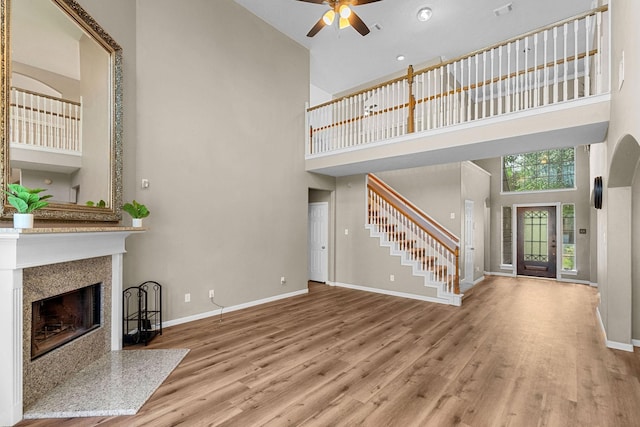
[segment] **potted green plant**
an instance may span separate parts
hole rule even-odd
[[[122,207],[123,210],[129,214],[132,218],[132,227],[142,227],[142,219],[149,216],[150,212],[144,204],[138,203],[135,199],[130,203],[125,203]]]
[[[8,203],[14,207],[17,211],[13,216],[14,228],[33,228],[33,212],[44,207],[48,206],[48,202],[44,200],[52,197],[52,195],[40,195],[39,193],[46,190],[38,188],[33,189],[17,184],[8,184],[8,190],[5,190]]]

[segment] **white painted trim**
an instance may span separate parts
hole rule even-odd
[[[163,327],[168,327],[203,319],[210,317],[243,309],[248,308],[267,303],[300,295],[308,294],[308,289],[303,289],[301,290],[292,292],[249,302],[222,308],[185,317],[171,320],[163,322]]]
[[[635,347],[640,347],[640,340],[632,339],[632,345]]]
[[[634,352],[633,344],[629,344],[612,341],[608,340],[606,331],[598,306],[596,310],[597,317],[601,327],[603,334],[605,342],[606,347],[613,349],[625,351],[630,352]]]
[[[598,283],[596,282],[591,282],[588,284],[592,287],[598,288]]]
[[[569,283],[573,283],[578,284],[591,286],[591,282],[589,281],[573,279],[561,278],[559,278],[555,279],[559,282]]]
[[[514,277],[516,276],[515,273],[496,272],[489,272],[485,271],[484,274],[490,276],[497,276],[510,277]]]
[[[399,297],[423,301],[427,302],[431,302],[450,305],[456,305],[455,301],[451,301],[447,299],[420,295],[401,292],[377,288],[368,287],[357,285],[349,284],[338,282],[334,282],[334,286],[346,288],[356,290],[375,293],[386,295]],[[462,294],[458,295],[453,296],[459,296],[461,301],[463,295]]]
[[[511,264],[500,264],[500,267],[499,267],[501,270],[514,271],[515,269],[513,265]]]

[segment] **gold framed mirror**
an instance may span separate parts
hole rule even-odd
[[[122,49],[79,4],[72,0],[0,0],[0,18],[2,22],[0,46],[0,82],[0,188],[4,190],[9,183],[18,183],[31,188],[44,188],[44,194],[53,194],[48,207],[34,212],[36,218],[65,221],[114,222],[121,220],[122,188]],[[5,192],[0,192],[0,217],[9,219],[16,210],[7,203]]]

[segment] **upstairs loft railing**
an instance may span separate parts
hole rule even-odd
[[[395,245],[398,250],[404,251],[416,262],[418,270],[431,273],[433,283],[443,283],[445,293],[460,294],[459,281],[459,253],[460,243],[459,238],[438,223],[404,197],[373,174],[369,174],[367,178],[368,208],[367,220],[369,225],[375,226],[378,232],[383,232],[387,234],[387,240]]]
[[[365,145],[416,132],[421,132],[558,103],[600,95],[609,91],[608,84],[604,84],[603,74],[608,70],[608,57],[602,49],[609,43],[605,22],[608,6],[607,5],[439,65],[416,71],[410,66],[407,75],[308,109],[307,114],[308,132],[307,155],[318,155]]]
[[[10,143],[18,147],[49,151],[82,154],[82,133],[81,129],[82,109],[81,103],[67,100],[12,87],[10,93]]]

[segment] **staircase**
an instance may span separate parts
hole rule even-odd
[[[368,210],[366,226],[372,237],[377,237],[380,241],[380,245],[388,247],[391,254],[401,257],[401,265],[411,266],[414,275],[424,277],[425,286],[437,289],[437,298],[447,304],[461,306],[462,296],[459,287],[459,239],[373,174],[367,176]]]

